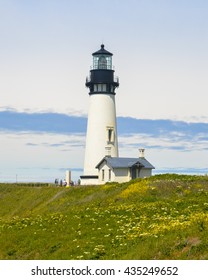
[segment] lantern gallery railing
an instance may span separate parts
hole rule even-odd
[[[105,70],[115,70],[115,67],[110,64],[108,65],[109,64],[105,65],[101,65],[95,64],[90,66],[90,70],[100,70],[98,69]]]
[[[92,75],[90,75],[86,77],[86,83],[90,83],[92,81],[91,76]],[[119,77],[118,76],[114,76],[113,79],[114,82],[118,84],[119,84]]]

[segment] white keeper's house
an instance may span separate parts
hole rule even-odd
[[[119,157],[118,146],[115,97],[116,93],[115,91],[119,84],[119,78],[114,76],[114,68],[112,65],[112,58],[113,54],[106,50],[102,43],[101,49],[93,53],[93,64],[91,68],[89,77],[86,80],[86,85],[89,89],[90,102],[89,106],[87,130],[85,152],[84,175],[80,176],[82,185],[99,184],[103,184],[107,182],[126,182],[132,179],[147,177],[151,176],[153,167],[144,157],[144,149],[140,149],[140,154],[138,158],[129,158]]]

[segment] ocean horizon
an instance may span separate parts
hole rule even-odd
[[[70,169],[64,168],[9,168],[11,169],[0,170],[0,183],[54,183],[55,179],[61,180],[65,180],[65,175],[67,170],[71,170],[71,178],[74,183],[77,183],[81,175],[83,175],[83,169],[79,168],[74,168]],[[153,170],[153,175],[169,173],[183,174],[188,175],[208,175],[208,169],[202,168],[162,168]]]

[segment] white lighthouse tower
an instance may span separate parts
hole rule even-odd
[[[117,125],[116,124],[115,90],[119,85],[118,77],[114,77],[114,72],[112,64],[112,58],[113,54],[105,50],[103,43],[101,49],[93,53],[93,64],[91,68],[89,77],[86,80],[86,85],[89,89],[90,103],[89,107],[87,131],[85,152],[84,173],[81,177],[81,185],[98,184],[98,170],[96,166],[104,156],[118,157]]]

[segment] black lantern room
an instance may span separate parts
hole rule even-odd
[[[89,94],[111,94],[115,95],[115,90],[119,85],[119,81],[118,77],[114,77],[114,71],[112,65],[112,58],[113,54],[104,49],[104,45],[102,43],[101,48],[101,49],[96,52],[92,53],[93,59],[93,66],[92,66],[90,71],[90,75],[86,80],[86,85],[89,89],[90,90]]]

